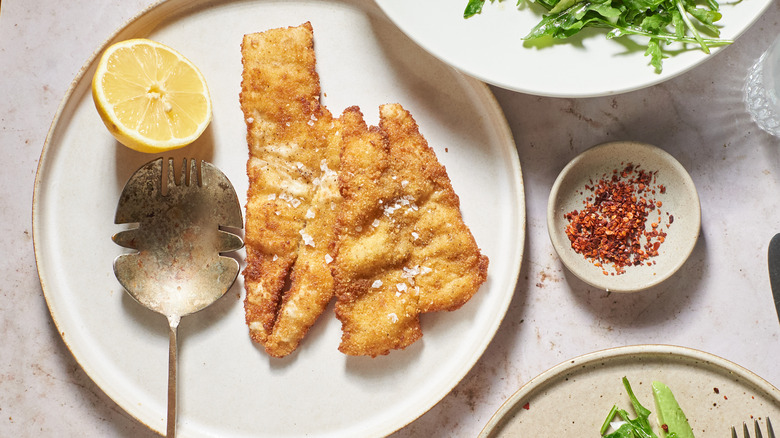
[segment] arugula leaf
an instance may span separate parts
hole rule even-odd
[[[485,0],[469,0],[464,13],[464,18],[468,18],[481,12],[485,2]]]
[[[616,414],[618,409],[617,405],[613,405],[613,406],[608,415],[603,423],[601,428],[600,429],[600,435],[602,436],[605,434],[609,427],[612,420]]]
[[[641,405],[634,393],[627,378],[623,376],[622,380],[637,418],[630,418],[628,412],[613,405],[600,429],[600,437],[605,438],[659,438],[654,432],[649,422],[650,410]],[[693,432],[685,415],[668,387],[662,383],[656,381],[652,382],[653,396],[658,413],[658,423],[664,423],[665,438],[694,438]],[[605,435],[616,415],[624,422],[617,430]]]
[[[658,74],[662,71],[662,60],[668,57],[664,52],[663,47],[673,42],[686,44],[693,43],[709,55],[711,47],[731,44],[731,40],[719,39],[720,30],[716,23],[722,18],[717,0],[526,0],[534,1],[548,10],[539,22],[523,39],[530,40],[546,36],[558,39],[567,39],[587,27],[603,28],[609,30],[605,36],[609,39],[632,35],[647,38],[645,56],[650,57],[650,64]],[[486,0],[469,0],[463,16],[467,18],[480,13]],[[701,32],[712,36],[704,37]]]
[[[605,21],[603,17],[619,17],[620,11],[608,5],[599,3],[593,3],[586,0],[572,6],[565,10],[557,14],[545,15],[540,23],[535,26],[525,38],[527,40],[534,39],[546,35],[556,38],[567,38],[577,33],[583,28],[587,26],[598,26],[598,24]]]
[[[622,377],[622,381],[632,403],[634,409],[638,416],[635,420],[625,420],[631,424],[633,424],[638,428],[635,432],[639,437],[646,438],[659,438],[654,433],[649,422],[649,416],[652,412],[641,405],[633,392],[629,382],[626,377]]]
[[[560,0],[562,1],[558,1],[552,9],[550,9],[550,13],[552,14],[556,14],[582,1],[583,0]]]
[[[636,437],[633,431],[634,429],[629,423],[624,424],[614,432],[604,437],[605,438],[634,438]]]
[[[629,382],[627,378],[623,376],[622,381],[630,399],[634,410],[637,415],[634,419],[630,418],[628,412],[615,406],[614,405],[601,428],[601,435],[605,438],[659,438],[653,431],[649,421],[649,417],[651,412],[640,403],[633,392]],[[621,425],[617,430],[605,436],[604,434],[609,424],[614,418],[617,414],[625,424]]]
[[[627,8],[636,10],[641,11],[645,11],[650,10],[654,11],[666,0],[624,0],[623,2]]]
[[[651,60],[650,63],[658,74],[662,71],[662,60],[666,57],[663,53],[661,49],[660,44],[658,39],[650,39],[644,56],[650,56]]]

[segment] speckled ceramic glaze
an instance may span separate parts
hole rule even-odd
[[[684,263],[694,248],[700,231],[701,215],[699,199],[693,182],[686,170],[676,159],[659,147],[637,142],[621,141],[597,145],[580,154],[567,164],[556,180],[550,192],[547,215],[548,233],[557,253],[567,268],[583,281],[591,285],[608,291],[621,292],[632,292],[646,289],[663,281],[675,273]],[[665,192],[656,191],[651,197],[662,203],[659,215],[654,211],[649,214],[646,223],[647,230],[655,220],[667,235],[659,247],[657,256],[649,258],[646,263],[626,267],[624,273],[619,273],[605,262],[602,267],[575,251],[565,231],[569,221],[565,216],[569,212],[582,209],[584,200],[593,194],[585,186],[591,186],[606,175],[611,177],[613,170],[623,170],[630,163],[647,172],[656,172],[654,187],[665,187]],[[660,214],[661,221],[656,220]]]
[[[622,377],[627,377],[634,393],[642,405],[653,412],[648,420],[659,434],[651,386],[654,380],[668,385],[687,417],[696,437],[726,437],[730,426],[757,418],[763,423],[766,416],[780,419],[780,390],[746,369],[714,355],[689,348],[661,345],[637,345],[599,351],[583,355],[562,363],[532,379],[504,403],[483,429],[479,438],[519,437],[555,438],[567,436],[598,437],[600,428],[613,405],[626,410],[633,418],[637,417],[622,383]]]

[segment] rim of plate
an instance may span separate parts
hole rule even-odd
[[[97,371],[78,354],[77,350],[63,334],[61,322],[57,318],[57,312],[52,308],[50,296],[52,288],[45,271],[40,262],[42,258],[39,238],[40,232],[40,199],[42,187],[43,173],[51,159],[50,152],[58,128],[78,86],[106,48],[118,40],[119,36],[129,27],[157,9],[163,9],[180,0],[157,0],[123,22],[95,49],[78,70],[59,103],[47,132],[37,166],[32,199],[32,232],[34,252],[39,279],[48,310],[63,342],[75,361],[104,394],[117,404],[134,419],[152,431],[163,433],[141,418],[111,385],[102,378]],[[480,344],[474,350],[467,364],[458,375],[454,377],[446,390],[430,395],[425,403],[427,407],[419,412],[414,417],[399,423],[385,432],[389,434],[410,424],[439,403],[465,376],[476,364],[494,338],[495,333],[505,317],[510,303],[513,298],[523,261],[526,238],[526,215],[524,185],[521,166],[516,148],[509,150],[516,165],[512,166],[512,178],[518,193],[516,214],[521,223],[523,230],[518,233],[518,244],[512,256],[517,262],[511,275],[515,279],[512,291],[505,294],[500,304],[501,311],[488,331],[493,334],[482,338]],[[459,72],[482,97],[486,105],[490,106],[497,117],[496,124],[501,126],[501,143],[515,144],[513,135],[502,109],[488,85],[474,78]],[[247,0],[229,0],[225,2],[210,0],[197,0],[185,7],[171,9],[176,14],[185,14],[188,10],[204,9],[211,5],[242,2]],[[332,0],[339,3],[351,2],[354,0]],[[360,8],[366,10],[366,5]]]
[[[717,368],[737,374],[780,402],[780,390],[758,375],[744,367],[720,356],[694,348],[668,344],[637,344],[608,348],[594,351],[563,361],[534,377],[524,384],[503,403],[488,421],[480,433],[478,438],[489,438],[500,429],[506,416],[516,409],[518,403],[546,382],[551,381],[578,368],[584,368],[591,364],[604,361],[608,359],[619,359],[625,357],[675,355],[681,358],[693,359],[712,364]]]

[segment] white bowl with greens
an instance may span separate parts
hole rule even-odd
[[[479,14],[464,19],[464,12],[475,0],[376,0],[378,4],[392,21],[418,44],[443,61],[472,76],[499,87],[531,94],[561,97],[592,97],[626,92],[662,82],[683,73],[709,59],[725,47],[711,40],[734,41],[772,4],[772,0],[748,0],[736,2],[723,2],[715,9],[715,2],[699,2],[694,4],[692,0],[616,0],[612,2],[557,0],[486,0]],[[673,35],[677,32],[676,26],[681,35],[668,38],[685,41],[657,45],[646,35],[662,28]],[[653,17],[638,24],[621,22],[637,14],[642,15],[645,7],[654,8]],[[549,36],[533,39],[524,38],[541,31],[540,24],[551,33],[573,34],[570,38],[556,39]],[[601,29],[591,27],[575,32],[585,22],[610,27]],[[673,22],[658,22],[657,17],[666,14]],[[659,56],[645,56],[648,49]],[[663,68],[660,73],[654,64]]]

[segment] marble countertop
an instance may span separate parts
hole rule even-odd
[[[780,31],[780,3],[776,2],[737,42],[692,71],[654,87],[615,96],[577,99],[546,98],[493,88],[513,131],[523,172],[527,209],[527,239],[521,274],[507,316],[481,359],[451,393],[424,415],[392,436],[397,437],[476,436],[502,402],[528,380],[556,364],[584,353],[616,346],[653,343],[673,344],[707,351],[742,365],[776,386],[780,386],[780,326],[772,301],[766,263],[767,242],[780,230],[780,141],[758,129],[745,111],[740,92],[748,68]],[[31,206],[36,168],[49,127],[68,86],[98,45],[130,18],[151,4],[152,0],[47,2],[43,0],[5,0],[0,7],[0,143],[5,158],[0,176],[0,249],[0,323],[3,339],[0,348],[0,436],[152,436],[156,435],[125,412],[93,383],[66,348],[50,316],[37,275],[32,239]],[[702,234],[688,262],[669,281],[637,294],[609,294],[583,284],[561,265],[548,238],[546,224],[547,197],[556,175],[570,159],[588,147],[606,141],[629,139],[662,146],[687,168],[699,191],[702,210]]]

